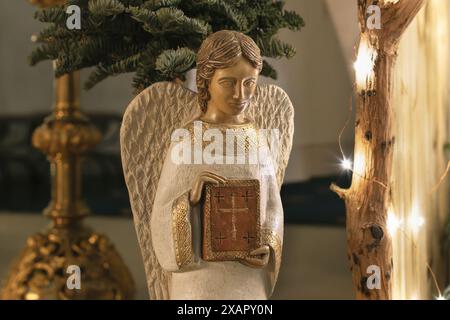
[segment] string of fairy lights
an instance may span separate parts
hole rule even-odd
[[[355,82],[354,86],[359,90],[370,88],[373,84],[375,62],[377,58],[377,50],[368,44],[369,43],[362,37],[356,60],[354,64],[355,74]],[[418,255],[420,255],[417,245],[413,239],[409,237],[404,227],[407,227],[416,235],[425,224],[425,219],[420,213],[419,207],[414,203],[407,222],[398,218],[394,211],[392,202],[388,212],[386,224],[388,232],[392,236],[400,232],[409,241],[411,241],[412,246]],[[386,188],[388,187],[376,180],[367,178],[364,173],[365,163],[364,155],[360,154],[355,154],[353,161],[344,154],[341,141],[342,136],[348,125],[352,116],[352,97],[350,101],[348,116],[346,121],[339,133],[338,141],[341,154],[340,166],[344,171],[353,173],[361,178],[380,184]],[[432,277],[437,293],[436,300],[448,300],[442,293],[435,275],[430,265],[426,262],[426,266]],[[446,170],[441,176],[437,184],[430,190],[430,195],[435,193],[444,182],[450,171],[450,162],[449,160]]]

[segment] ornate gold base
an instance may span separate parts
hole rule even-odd
[[[134,283],[130,273],[113,245],[106,236],[97,233],[84,226],[79,221],[71,225],[62,227],[52,225],[48,229],[29,237],[26,246],[10,270],[10,274],[0,295],[2,299],[24,299],[29,300],[48,299],[131,299],[134,294]],[[80,289],[70,289],[66,282],[72,274],[67,272],[70,265],[80,266]]]

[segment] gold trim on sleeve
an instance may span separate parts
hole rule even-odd
[[[262,243],[270,246],[271,250],[273,251],[274,257],[275,262],[274,277],[273,281],[276,282],[278,275],[281,263],[282,249],[282,243],[280,237],[273,231],[269,229],[263,229],[262,232]]]
[[[193,262],[193,258],[192,235],[191,225],[189,219],[190,208],[188,196],[188,192],[174,201],[172,208],[172,229],[173,235],[176,260],[178,267],[181,268],[186,266]]]

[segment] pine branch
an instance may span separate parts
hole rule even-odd
[[[65,25],[67,17],[64,8],[60,7],[53,7],[49,8],[46,8],[36,11],[35,16],[34,14],[35,19],[39,20],[40,22],[47,23],[63,24]]]
[[[190,18],[184,15],[183,11],[175,8],[160,8],[156,13],[156,18],[159,24],[159,30],[148,30],[150,31],[167,33],[172,32],[178,33],[180,35],[188,33],[193,33],[197,34],[201,36],[205,36],[208,34],[209,28],[207,24],[200,20],[194,18]]]
[[[125,11],[130,14],[133,19],[141,23],[148,24],[156,26],[157,22],[156,14],[152,11],[149,9],[141,7],[130,7]]]
[[[275,58],[279,58],[283,57],[290,58],[294,56],[296,52],[295,48],[291,45],[284,42],[276,38],[265,39],[258,36],[257,43],[261,50],[262,55],[268,57]]]
[[[96,68],[96,70],[91,73],[88,79],[85,84],[85,89],[90,89],[103,80],[110,76],[114,76],[123,73],[133,72],[137,68],[142,57],[142,53],[138,53],[132,56],[116,62],[109,66],[105,66],[101,65]]]
[[[196,54],[191,50],[187,48],[182,48],[175,50],[166,50],[160,54],[156,61],[155,69],[168,78],[173,79],[179,77],[191,69],[195,66],[196,58]]]
[[[202,11],[207,12],[211,20],[222,20],[221,22],[225,21],[229,21],[228,29],[233,29],[243,31],[248,28],[249,23],[244,13],[239,12],[238,8],[235,4],[241,4],[241,1],[210,0],[193,0],[192,3],[191,11]],[[215,23],[212,21],[208,21],[213,24]],[[218,19],[218,17],[222,17],[222,19]]]
[[[69,30],[66,28],[58,26],[59,25],[52,24],[40,32],[34,41],[34,42],[43,43],[48,43],[54,41],[64,41],[64,39],[69,38],[73,39],[79,36],[81,34],[75,30]],[[75,41],[77,40],[72,40]]]
[[[302,17],[301,17],[294,11],[284,11],[283,13],[283,17],[285,21],[285,27],[291,30],[296,31],[300,30],[301,28],[305,26],[305,23]]]
[[[168,7],[175,7],[179,6],[182,2],[182,0],[149,0],[145,2],[142,7],[146,9],[151,11],[155,11],[161,8]]]
[[[57,58],[59,53],[59,49],[58,46],[53,43],[49,43],[51,44],[45,44],[40,46],[33,51],[28,58],[29,64],[33,66],[42,61],[47,60],[53,60]]]
[[[120,1],[116,0],[91,0],[88,4],[88,8],[90,13],[94,15],[103,16],[112,16],[120,14],[124,12],[125,11],[125,7],[124,6]]]
[[[55,8],[38,10],[35,15],[37,20],[51,24],[40,32],[36,39],[40,44],[31,54],[29,60],[32,65],[44,60],[57,60],[56,76],[87,67],[96,67],[85,86],[90,88],[107,77],[126,72],[134,72],[133,85],[138,91],[155,82],[180,77],[195,65],[195,54],[201,43],[210,33],[218,30],[229,29],[241,31],[253,38],[260,47],[264,56],[277,58],[294,56],[295,51],[292,46],[279,40],[275,36],[282,27],[297,31],[304,26],[303,20],[296,12],[284,10],[284,2],[273,0],[66,0],[64,5]],[[74,4],[81,7],[82,30],[67,30],[65,8]],[[276,71],[264,60],[262,74],[276,79]]]
[[[278,76],[277,73],[277,71],[265,60],[263,60],[263,67],[261,73],[262,76],[265,76],[276,80]]]

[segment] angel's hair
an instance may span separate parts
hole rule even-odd
[[[213,77],[215,70],[227,68],[233,66],[241,56],[247,60],[257,69],[261,71],[263,63],[260,50],[254,41],[249,37],[240,32],[224,30],[213,33],[204,40],[197,54],[197,71],[196,80],[198,92],[198,99],[202,112],[206,111],[208,101],[210,100],[209,85],[210,81]]]

